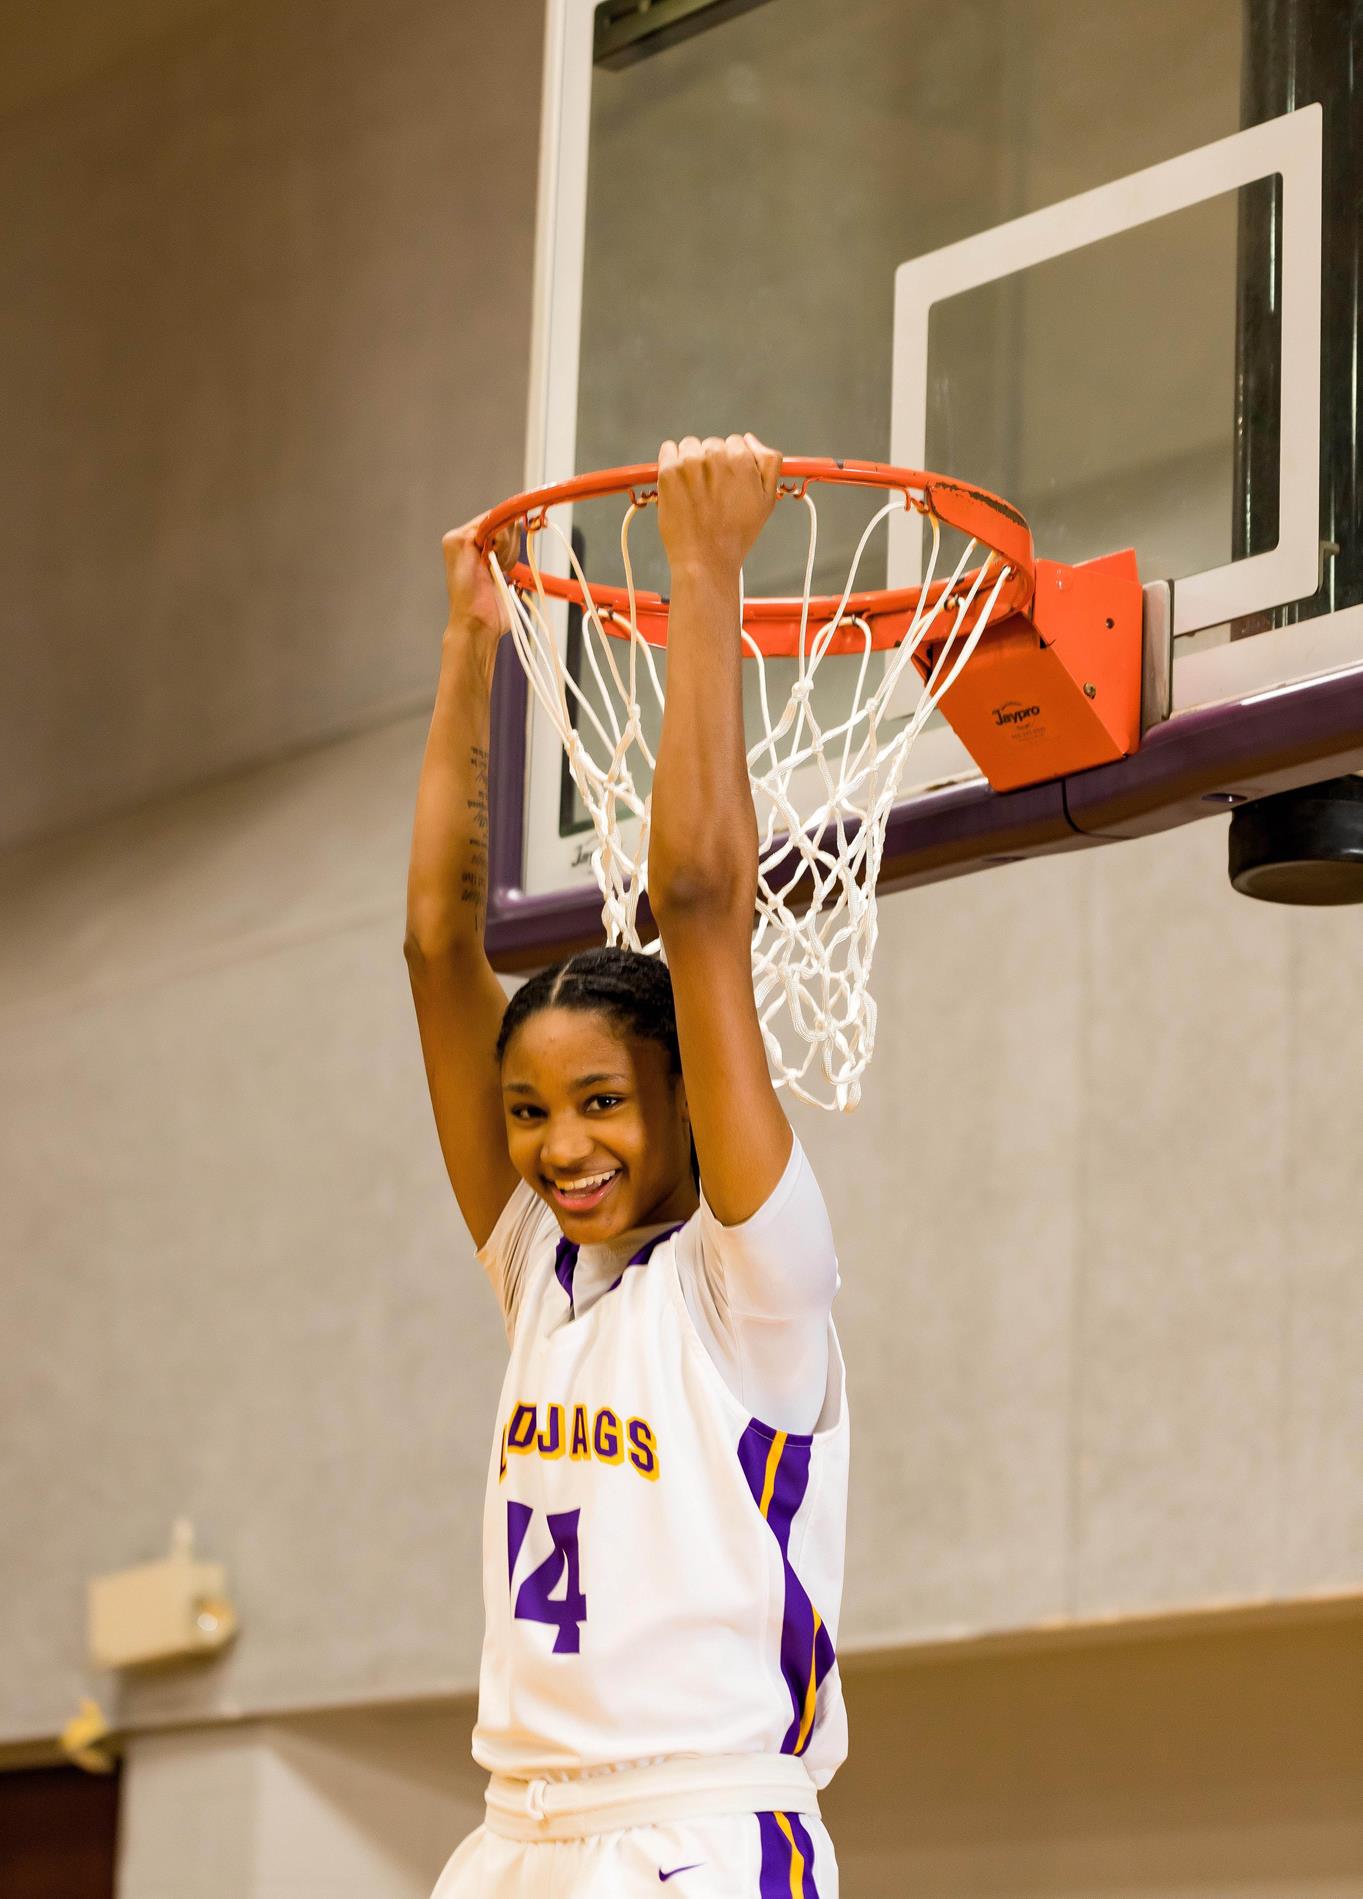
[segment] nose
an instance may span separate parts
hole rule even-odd
[[[543,1164],[546,1171],[557,1174],[570,1174],[576,1170],[582,1170],[592,1156],[595,1146],[591,1133],[575,1114],[552,1116],[547,1123],[541,1150]]]

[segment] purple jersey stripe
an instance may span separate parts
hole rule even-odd
[[[785,1817],[794,1837],[795,1843],[804,1860],[804,1868],[800,1899],[819,1899],[815,1868],[815,1851],[812,1837],[798,1814],[788,1813]]]
[[[759,1899],[791,1899],[792,1852],[790,1842],[782,1831],[774,1813],[760,1811],[756,1816],[759,1825],[761,1850],[759,1884]]]
[[[807,1719],[812,1676],[817,1690],[815,1649],[816,1639],[816,1615],[813,1605],[795,1573],[787,1563],[785,1578],[785,1604],[780,1651],[781,1669],[791,1697],[792,1719],[781,1746],[782,1753],[802,1753],[811,1725]]]
[[[626,1271],[634,1267],[646,1264],[656,1248],[680,1230],[683,1223],[679,1222],[656,1235],[645,1243],[627,1262]],[[625,1276],[623,1271],[608,1290],[613,1292],[620,1286]]]
[[[557,1279],[568,1298],[571,1311],[574,1299],[574,1277],[580,1249],[577,1243],[561,1235],[556,1248],[554,1270]],[[683,1223],[679,1222],[656,1235],[645,1243],[628,1261],[626,1269],[647,1263],[655,1248],[678,1231]],[[623,1272],[608,1290],[613,1292],[623,1282]]]
[[[797,1814],[782,1811],[757,1813],[761,1849],[759,1879],[759,1899],[819,1899],[815,1870],[815,1851],[811,1835]]]
[[[573,1303],[573,1281],[579,1250],[578,1245],[564,1237],[560,1237],[556,1249],[554,1271],[557,1279],[568,1298],[571,1310]]]
[[[780,1630],[780,1670],[790,1691],[791,1723],[779,1748],[783,1755],[803,1755],[811,1740],[819,1691],[830,1676],[837,1658],[832,1637],[820,1619],[792,1569],[786,1575],[786,1619]]]
[[[738,1444],[738,1458],[752,1494],[776,1536],[784,1556],[788,1549],[791,1529],[807,1490],[812,1449],[809,1437],[773,1431],[755,1419],[744,1429]]]
[[[794,1519],[804,1499],[808,1484],[812,1447],[810,1443],[787,1437],[779,1461],[767,1517],[784,1555],[788,1553],[791,1530]]]
[[[815,1656],[816,1685],[820,1685],[831,1671],[836,1661],[836,1653],[832,1639],[826,1627],[821,1623],[816,1635]]]
[[[811,1436],[776,1432],[755,1419],[742,1432],[736,1452],[748,1486],[777,1541],[783,1565],[784,1607],[779,1649],[781,1671],[790,1695],[791,1717],[780,1751],[802,1755],[812,1735],[818,1687],[835,1665],[834,1645],[790,1561],[789,1548],[793,1525],[808,1488],[812,1451]]]
[[[781,1752],[803,1754],[811,1737],[818,1690],[833,1668],[836,1658],[833,1642],[795,1572],[787,1562],[785,1574],[786,1592],[781,1642],[781,1667],[791,1696],[792,1719],[782,1743]]]
[[[738,1458],[755,1503],[759,1505],[763,1494],[768,1461],[774,1435],[764,1426],[754,1420],[744,1430],[738,1443]]]

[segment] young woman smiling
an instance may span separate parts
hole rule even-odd
[[[508,1001],[484,954],[489,696],[503,612],[470,524],[444,538],[450,615],[413,829],[406,951],[439,1140],[456,1197],[504,1315],[511,1352],[490,1461],[484,1521],[485,1640],[473,1754],[490,1774],[486,1822],[456,1852],[437,1885],[438,1899],[641,1896],[675,1880],[679,1899],[835,1899],[838,1872],[816,1797],[845,1755],[846,1731],[833,1644],[842,1585],[848,1432],[841,1359],[830,1315],[838,1268],[824,1202],[769,1077],[750,977],[758,843],[743,733],[739,632],[740,567],[775,503],[782,458],[751,435],[663,443],[659,457],[659,524],[671,571],[666,703],[652,798],[649,895],[667,960],[619,949],[592,950],[535,976]]]

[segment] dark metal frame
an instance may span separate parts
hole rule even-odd
[[[593,42],[593,63],[608,68],[619,68],[660,52],[686,38],[715,27],[726,20],[765,4],[770,0],[605,0],[596,8]]]

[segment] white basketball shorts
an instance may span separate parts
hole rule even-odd
[[[838,1899],[838,1872],[833,1847],[819,1815],[817,1793],[802,1761],[786,1757],[672,1761],[550,1781],[492,1777],[487,1794],[487,1822],[460,1845],[439,1878],[432,1899],[662,1899],[662,1887],[671,1887],[665,1899]]]
[[[777,1813],[719,1816],[630,1827],[570,1840],[530,1842],[506,1839],[482,1826],[465,1840],[446,1865],[432,1899],[663,1899],[777,1899],[838,1899],[838,1871],[831,1840],[818,1816]]]

